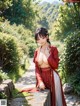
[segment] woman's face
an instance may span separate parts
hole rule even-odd
[[[37,43],[42,46],[43,45],[46,43],[47,43],[47,37],[39,36],[38,35]]]

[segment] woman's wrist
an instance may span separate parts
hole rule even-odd
[[[41,89],[45,89],[45,86],[43,82],[42,81],[39,85],[40,90]]]

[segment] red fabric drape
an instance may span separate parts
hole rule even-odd
[[[80,2],[80,0],[62,0],[65,2],[70,2],[75,3],[73,2],[77,3],[75,2]]]

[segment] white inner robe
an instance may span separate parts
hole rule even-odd
[[[56,106],[63,106],[62,103],[62,97],[61,88],[60,79],[56,72],[54,71],[53,70],[54,76],[55,88],[56,100]]]

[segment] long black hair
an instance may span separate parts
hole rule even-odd
[[[47,42],[50,44],[51,44],[49,38],[49,34],[46,28],[40,27],[42,28],[37,28],[36,32],[35,33],[35,40],[36,42],[39,36],[43,38],[47,36],[48,36]]]

